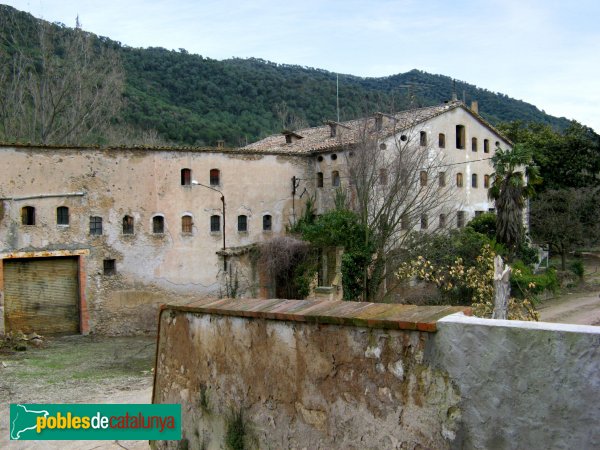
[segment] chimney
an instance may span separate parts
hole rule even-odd
[[[457,100],[457,96],[456,92],[453,92],[452,95],[451,101],[454,102],[458,101]]]
[[[470,106],[471,111],[477,114],[479,113],[478,110],[478,101],[472,101],[471,104],[471,108]]]
[[[330,127],[330,137],[336,137],[337,133],[337,123],[329,121],[328,123]]]
[[[375,127],[377,131],[381,131],[383,127],[383,115],[380,113],[376,113],[375,116]]]

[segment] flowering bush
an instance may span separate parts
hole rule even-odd
[[[452,264],[443,264],[436,266],[422,256],[402,264],[396,274],[402,281],[415,278],[435,284],[441,292],[452,297],[459,293],[463,293],[469,297],[475,315],[481,317],[491,317],[494,307],[494,259],[496,255],[489,244],[485,244],[476,258],[475,264],[467,267],[464,263],[462,258],[457,257]],[[508,318],[515,320],[536,320],[540,318],[527,294],[523,299],[510,298],[509,303]],[[535,284],[530,282],[528,289],[535,289]]]

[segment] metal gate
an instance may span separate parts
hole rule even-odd
[[[5,314],[5,331],[12,331],[20,330],[27,333],[34,331],[40,334],[78,333],[80,329],[78,271],[78,259],[66,257],[52,258],[20,259],[7,259],[3,260],[4,274]]]

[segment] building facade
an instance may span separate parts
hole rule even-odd
[[[154,329],[158,304],[183,304],[199,297],[232,295],[254,297],[275,295],[250,261],[249,252],[254,244],[285,233],[286,227],[295,221],[308,197],[315,198],[319,214],[331,207],[337,189],[347,187],[348,153],[359,151],[357,130],[361,123],[378,129],[377,142],[392,147],[403,134],[418,147],[424,142],[432,157],[444,156],[450,184],[455,183],[452,206],[457,213],[455,226],[462,226],[478,212],[490,209],[486,186],[492,171],[489,160],[497,145],[505,147],[511,144],[475,113],[457,101],[439,106],[404,112],[396,116],[378,115],[363,122],[330,123],[323,126],[275,135],[240,149],[109,148],[69,148],[15,145],[0,145],[0,260],[0,333],[18,330],[46,333],[70,332],[120,334]],[[400,119],[410,118],[410,131]]]

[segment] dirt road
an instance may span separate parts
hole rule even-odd
[[[30,348],[24,352],[0,352],[0,449],[66,450],[149,449],[147,441],[29,441],[21,442],[9,440],[9,403],[151,403],[152,369],[154,363],[155,337],[119,337],[115,338],[84,336],[70,336],[46,340],[46,348]]]
[[[569,293],[561,296],[555,299],[547,300],[538,308],[541,321],[550,322],[600,326],[600,290],[586,293]]]

